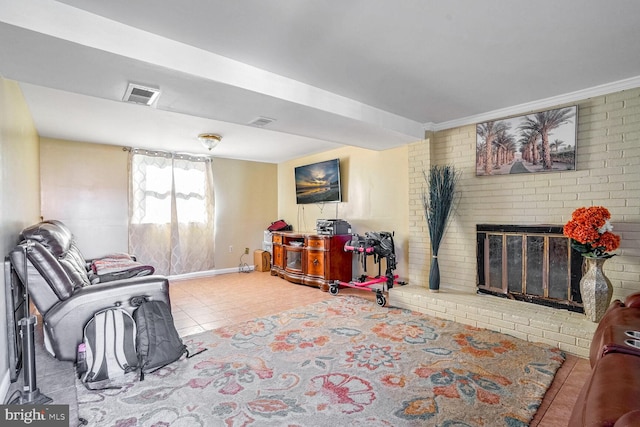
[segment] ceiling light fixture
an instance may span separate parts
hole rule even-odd
[[[203,145],[210,151],[216,147],[220,142],[222,138],[220,135],[208,133],[198,134],[198,138]]]

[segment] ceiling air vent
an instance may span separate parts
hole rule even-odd
[[[261,128],[266,126],[275,121],[275,119],[264,117],[259,117],[255,119],[248,123],[249,126],[257,127]]]
[[[127,90],[123,98],[123,101],[146,105],[150,106],[156,102],[160,94],[160,89],[151,87],[132,83],[129,83]]]

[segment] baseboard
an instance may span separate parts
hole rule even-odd
[[[231,268],[212,270],[203,271],[169,276],[168,278],[171,280],[183,280],[197,278],[205,277],[209,277],[222,274],[236,273],[240,272],[238,267],[234,267],[236,268]],[[248,272],[254,270],[256,266],[252,265],[246,270],[242,270]]]
[[[2,399],[0,403],[4,403],[6,401],[11,382],[10,379],[10,371],[11,370],[7,369],[4,374],[2,378],[2,382],[0,384],[0,396],[2,396]]]

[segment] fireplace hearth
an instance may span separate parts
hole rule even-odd
[[[562,235],[562,226],[554,225],[511,225],[477,224],[477,292],[579,312],[583,312],[579,286],[581,276],[582,258],[579,253],[571,248],[570,239]]]

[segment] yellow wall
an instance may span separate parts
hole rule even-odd
[[[363,234],[368,231],[384,231],[395,232],[394,239],[398,264],[396,272],[402,278],[406,278],[407,273],[408,225],[408,203],[407,146],[383,151],[375,151],[352,147],[346,147],[278,164],[278,217],[284,219],[298,231],[314,231],[317,219],[341,218],[352,224],[353,233]],[[335,158],[340,158],[341,179],[343,203],[296,205],[295,192],[294,167]],[[370,259],[368,263],[369,272],[377,272],[377,268]]]
[[[25,227],[38,221],[40,212],[39,197],[39,141],[28,109],[18,83],[0,78],[0,250],[3,257],[17,244],[19,232]],[[6,286],[3,273],[0,277],[0,313],[0,361],[0,397],[4,398],[10,384],[6,344],[7,331],[4,290]]]
[[[74,234],[84,256],[89,258],[116,251],[128,251],[128,153],[118,146],[104,145],[48,139],[43,139],[41,147],[42,195],[42,212],[45,219],[58,219],[66,223]],[[277,166],[272,164],[223,159],[213,159],[216,207],[215,258],[216,269],[237,268],[245,246],[251,250],[249,256],[244,256],[242,261],[252,266],[254,250],[262,248],[263,232],[277,214]],[[234,251],[229,252],[230,245]]]
[[[277,216],[278,191],[277,184],[277,165],[272,164],[215,158],[214,163],[214,177],[216,196],[216,268],[225,268],[238,267],[241,262],[253,265],[253,252],[257,249],[262,249],[262,244],[264,237],[264,231]],[[242,256],[245,246],[250,249],[249,255]],[[229,246],[233,246],[233,252],[229,252]]]
[[[128,152],[117,146],[83,143],[61,140],[41,138],[41,193],[42,215],[46,219],[57,219],[66,224],[74,234],[79,247],[85,257],[91,258],[115,252],[127,252],[128,246],[128,177],[127,170]]]

